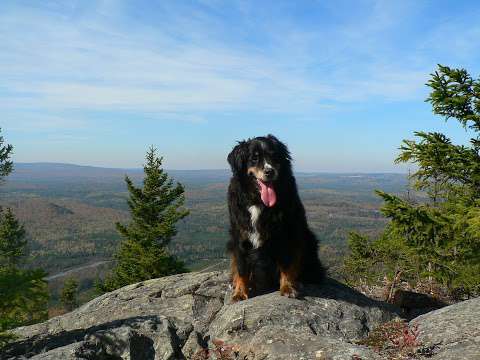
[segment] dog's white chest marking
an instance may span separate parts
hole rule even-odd
[[[261,243],[260,234],[257,229],[256,226],[258,219],[261,213],[261,209],[259,206],[253,205],[248,208],[249,213],[250,211],[251,225],[253,230],[252,231],[249,235],[249,239],[252,244],[253,248],[257,248],[261,246]]]

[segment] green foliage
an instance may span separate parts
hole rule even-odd
[[[420,280],[425,278],[447,286],[452,291],[460,290],[468,294],[480,292],[480,186],[480,80],[475,80],[463,69],[453,69],[439,65],[438,71],[434,73],[427,85],[433,90],[427,100],[431,103],[435,114],[457,119],[463,127],[474,132],[470,146],[454,145],[448,137],[440,133],[415,132],[416,140],[404,140],[400,148],[401,152],[395,162],[400,163],[411,162],[419,168],[411,177],[414,182],[414,188],[428,195],[428,200],[420,204],[380,191],[376,193],[385,201],[381,211],[391,221],[383,235],[372,241],[368,241],[357,235],[351,238],[350,244],[351,254],[345,263],[345,269],[352,270],[356,267],[363,269],[370,266],[378,276],[382,274],[391,275],[392,266],[398,269],[403,274],[416,274],[416,279]],[[383,253],[379,251],[379,247],[390,250]]]
[[[409,140],[404,140],[403,144],[400,148],[401,152],[395,162],[399,163],[412,162],[418,165],[419,169],[413,175],[415,189],[428,191],[429,196],[433,199],[449,196],[452,189],[455,185],[467,185],[476,190],[480,184],[480,157],[478,153],[479,148],[452,144],[450,139],[439,133],[414,132],[419,141]],[[468,190],[465,186],[463,190]]]
[[[162,158],[157,157],[155,148],[150,148],[146,156],[146,163],[144,167],[144,174],[143,187],[136,187],[128,176],[125,179],[130,196],[127,203],[133,220],[127,225],[116,223],[117,229],[123,238],[116,256],[117,263],[112,275],[106,278],[105,282],[98,288],[102,291],[110,291],[129,284],[149,279],[187,271],[184,264],[168,253],[167,246],[176,234],[176,223],[189,214],[183,207],[185,199],[183,186],[179,184],[174,185],[168,175],[162,168]]]
[[[17,266],[20,262],[21,258],[25,256],[26,249],[25,248],[26,244],[24,227],[19,223],[10,209],[4,210],[0,208],[0,268],[9,268]]]
[[[110,291],[123,286],[145,280],[180,273],[188,271],[183,262],[170,255],[166,249],[158,246],[150,246],[146,247],[134,241],[128,239],[123,240],[119,251],[116,256],[117,262],[113,276],[108,276],[100,287],[101,291]]]
[[[47,312],[48,294],[47,283],[44,279],[46,273],[40,269],[27,270],[15,268],[0,268],[0,296],[2,300],[0,304],[0,332],[18,326],[31,324],[47,319]]]
[[[426,101],[431,102],[434,113],[443,116],[448,119],[451,118],[457,119],[464,127],[469,127],[475,131],[480,131],[480,80],[474,80],[465,69],[454,69],[438,64],[438,70],[431,74],[432,77],[427,84],[432,90],[429,97]]]
[[[21,263],[26,254],[26,244],[24,227],[18,221],[10,209],[4,210],[0,207],[0,326],[0,347],[13,338],[6,330],[22,325],[26,325],[41,321],[47,318],[48,291],[45,279],[46,273],[39,269],[21,269]],[[0,135],[0,179],[9,174],[14,168],[9,158],[13,149],[11,145],[4,145],[4,139]]]
[[[71,311],[78,306],[78,295],[79,285],[78,281],[74,278],[70,277],[64,281],[64,285],[61,292],[60,299],[64,307],[67,311]]]
[[[25,247],[26,243],[23,239],[24,235],[23,227],[17,222],[10,211],[0,213],[0,262],[0,344],[7,341],[11,337],[4,331],[18,326],[31,324],[47,319],[48,294],[47,283],[43,278],[47,275],[43,270],[37,269],[22,269],[18,267],[20,258],[25,254]]]
[[[13,168],[13,164],[10,158],[11,155],[13,150],[13,146],[9,144],[5,144],[3,136],[0,135],[0,182],[2,181],[4,177],[9,175],[12,172]],[[1,129],[0,127],[0,131],[1,133]]]
[[[417,254],[404,243],[401,238],[395,231],[396,229],[389,224],[382,235],[376,239],[372,239],[367,236],[354,232],[349,233],[348,244],[351,253],[344,260],[344,265],[342,270],[342,274],[346,281],[351,285],[362,284],[377,284],[383,281],[384,276],[392,280],[399,272],[403,272],[403,278],[413,279],[418,272],[413,270],[416,264]]]
[[[350,250],[350,254],[348,258],[345,259],[343,271],[347,281],[352,284],[359,283],[364,280],[370,283],[371,282],[376,280],[376,274],[370,270],[376,266],[375,261],[379,259],[377,252],[371,239],[368,237],[355,232],[350,232],[348,238],[347,243]]]

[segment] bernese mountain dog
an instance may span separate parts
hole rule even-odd
[[[318,241],[308,226],[304,208],[298,194],[295,177],[293,176],[290,153],[286,146],[273,135],[268,135],[238,142],[227,158],[233,172],[228,189],[228,201],[230,221],[230,239],[227,249],[231,256],[231,271],[233,286],[232,301],[245,300],[252,296],[271,291],[279,287],[281,295],[294,298],[299,295],[301,283],[320,283],[324,275],[324,270],[318,257]]]

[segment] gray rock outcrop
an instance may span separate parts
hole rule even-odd
[[[18,338],[4,349],[0,358],[69,359],[206,359],[206,348],[217,349],[217,355],[210,351],[210,359],[220,358],[227,359],[331,359],[382,359],[372,350],[354,342],[365,337],[371,329],[397,316],[396,308],[369,298],[329,278],[321,287],[306,286],[303,299],[291,299],[274,292],[231,305],[228,275],[223,272],[182,274],[143,282],[125,287],[98,297],[74,311],[39,324],[19,328],[14,331]],[[436,343],[440,339],[430,335],[429,326],[442,321],[436,313],[448,314],[448,307],[416,319],[426,342]],[[444,343],[444,351],[456,351],[453,343]],[[464,346],[478,344],[478,337]],[[450,313],[453,325],[456,317]],[[473,309],[465,308],[465,315]]]
[[[418,338],[423,347],[431,350],[433,359],[452,360],[457,360],[461,359],[474,360],[480,359],[480,298],[476,298],[442,308],[420,316],[409,322],[411,326],[418,325],[419,334]]]

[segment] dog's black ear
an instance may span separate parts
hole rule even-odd
[[[278,139],[278,138],[271,134],[268,134],[267,137],[269,139],[273,142],[279,143],[281,141],[279,140]]]
[[[227,160],[231,166],[232,172],[236,175],[241,175],[246,174],[246,166],[248,158],[248,149],[246,141],[240,141],[233,149],[228,155]]]
[[[291,161],[291,156],[289,151],[286,145],[279,140],[274,135],[270,134],[268,134],[267,137],[274,145],[276,148],[279,154],[281,154],[282,158],[283,158],[288,161]]]

